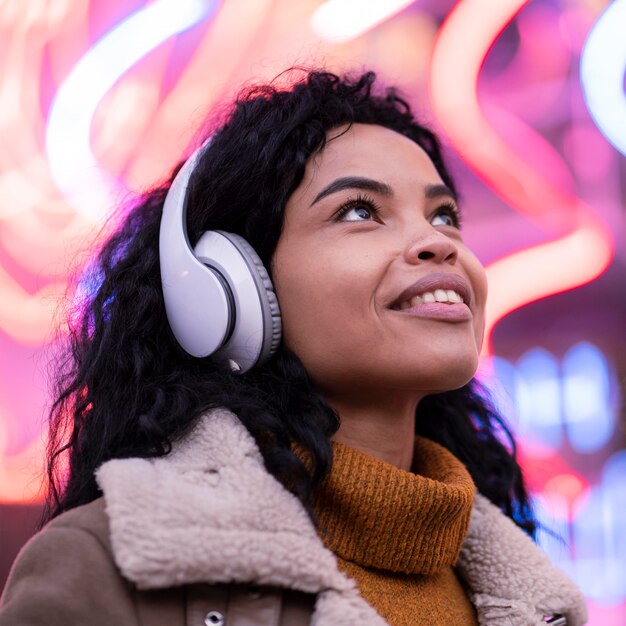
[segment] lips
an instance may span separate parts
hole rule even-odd
[[[422,296],[425,294],[436,294],[437,291],[443,292],[454,291],[462,299],[462,303],[471,308],[472,300],[471,290],[467,280],[457,274],[445,273],[433,273],[423,277],[404,290],[400,294],[392,303],[390,308],[397,310],[407,309],[407,303],[412,304],[411,300],[418,296]],[[452,297],[445,300],[453,303],[454,299]],[[443,306],[450,306],[450,304],[443,304]]]

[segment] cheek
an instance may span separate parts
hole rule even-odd
[[[488,288],[486,270],[473,254],[470,266],[469,273],[472,284],[476,302],[474,307],[476,340],[479,351],[481,349],[484,337],[485,323],[485,313]]]
[[[282,317],[284,342],[304,363],[310,373],[329,357],[334,358],[349,345],[353,338],[361,340],[372,320],[371,315],[372,290],[375,283],[374,274],[367,258],[359,257],[333,246],[296,245],[296,241],[291,245],[277,248],[273,264],[274,283]]]

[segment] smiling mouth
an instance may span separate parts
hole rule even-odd
[[[421,304],[427,304],[436,302],[450,304],[464,303],[464,299],[457,291],[450,289],[436,289],[432,291],[428,291],[415,295],[408,299],[400,302],[392,307],[394,310],[406,310]]]

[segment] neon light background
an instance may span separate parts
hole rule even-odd
[[[617,245],[624,237],[624,148],[626,141],[624,78],[626,51],[624,0],[511,0],[411,1],[281,0],[53,0],[22,3],[0,0],[0,363],[0,503],[19,505],[39,502],[41,451],[45,439],[46,361],[54,351],[55,310],[73,260],[83,258],[114,205],[163,178],[187,150],[206,113],[225,100],[247,79],[270,79],[289,64],[324,64],[334,70],[370,67],[403,88],[422,118],[436,128],[456,154],[450,157],[464,196],[467,240],[488,268],[490,287],[487,339],[482,372],[520,437],[523,462],[542,520],[565,540],[561,543],[545,533],[540,540],[552,558],[582,585],[590,600],[591,624],[624,624],[626,613],[626,470],[623,397],[626,366],[626,296],[623,249]]]

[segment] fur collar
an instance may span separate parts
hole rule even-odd
[[[354,582],[339,570],[334,555],[324,547],[300,502],[266,471],[259,451],[249,432],[231,412],[217,408],[203,417],[191,433],[181,440],[168,456],[149,459],[134,458],[108,461],[97,471],[97,480],[104,494],[115,560],[123,575],[143,590],[202,582],[215,583],[242,582],[285,587],[318,594],[313,621],[316,626],[364,624],[380,626],[387,624],[359,594]],[[505,616],[511,626],[543,625],[543,614],[566,613],[568,626],[579,626],[587,620],[581,592],[559,571],[553,568],[536,545],[494,506],[478,494],[457,569],[468,586],[482,626],[502,624]]]

